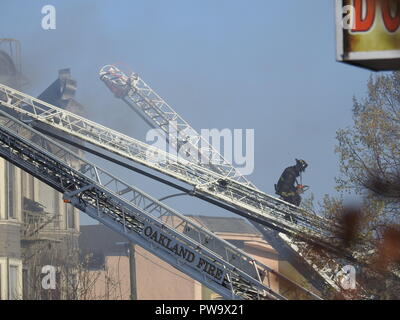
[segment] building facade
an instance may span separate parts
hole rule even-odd
[[[87,265],[88,273],[93,281],[87,299],[127,299],[150,300],[203,300],[222,299],[219,295],[186,275],[139,246],[129,244],[127,239],[102,225],[81,226],[81,234],[79,240],[79,245],[83,257],[90,257]],[[277,252],[265,241],[260,233],[244,219],[238,218],[229,218],[202,216],[190,216],[194,221],[210,230],[220,237],[231,243],[264,264],[276,270],[280,268],[280,258]],[[285,290],[285,285],[281,288],[278,280],[273,275],[266,284],[277,291]],[[107,288],[110,290],[107,297]],[[111,284],[115,285],[112,289]]]
[[[34,299],[41,298],[40,281],[42,267],[48,264],[63,263],[59,253],[63,252],[67,261],[71,261],[71,253],[76,251],[79,232],[79,211],[70,205],[63,202],[62,195],[50,187],[0,157],[0,300],[15,299]],[[59,77],[41,94],[40,98],[63,108],[79,113],[83,112],[83,107],[73,99],[76,87],[76,82],[70,78],[70,73],[68,69],[59,70]],[[22,78],[19,56],[14,56],[1,49],[1,44],[16,45],[14,52],[19,52],[19,43],[12,39],[0,39],[0,77],[1,83],[20,89],[26,80]],[[5,108],[4,111],[11,112]]]
[[[0,299],[22,299],[30,291],[23,287],[29,285],[29,278],[32,272],[33,261],[37,261],[36,256],[42,253],[41,247],[45,247],[48,253],[49,243],[59,243],[65,241],[65,238],[77,237],[79,232],[79,211],[68,204],[63,202],[61,194],[46,185],[3,159],[0,159],[0,262]],[[41,269],[42,265],[33,267]],[[32,206],[36,203],[36,208]]]

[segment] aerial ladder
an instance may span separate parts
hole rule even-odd
[[[271,196],[255,188],[222,175],[207,167],[200,165],[154,147],[114,130],[52,105],[4,85],[0,84],[0,105],[16,112],[22,117],[27,116],[24,121],[30,122],[32,126],[52,135],[51,129],[46,131],[46,128],[58,129],[63,135],[54,136],[58,139],[68,141],[66,136],[72,136],[117,155],[142,165],[192,186],[190,194],[226,208],[245,217],[278,231],[291,235],[331,250],[342,250],[338,245],[338,235],[341,231],[341,227],[337,223]],[[82,145],[80,147],[87,151],[93,151]],[[288,215],[294,219],[287,219]],[[37,123],[44,125],[40,127]]]
[[[275,246],[290,248],[295,257],[299,258],[297,247],[299,239],[308,243],[312,243],[335,252],[341,256],[348,254],[341,246],[337,236],[341,231],[341,227],[332,221],[268,195],[248,185],[222,175],[214,170],[187,160],[154,147],[65,110],[57,107],[1,84],[0,85],[0,105],[15,112],[32,126],[45,133],[67,143],[74,144],[68,137],[72,136],[105,150],[115,155],[121,156],[134,162],[190,185],[194,189],[187,189],[138,169],[123,162],[107,157],[107,159],[151,177],[156,180],[184,190],[189,194],[243,216],[268,228],[257,228],[265,235],[269,236],[268,241],[273,240]],[[325,268],[330,273],[326,275],[314,265],[308,270],[313,270],[327,282],[330,286],[334,285],[333,278],[338,270],[336,262],[335,268]],[[95,150],[79,143],[77,147],[90,152]],[[326,285],[316,288],[322,292]],[[300,263],[305,258],[300,254]],[[58,130],[60,135],[53,135]],[[284,238],[283,232],[289,236]],[[294,218],[288,220],[288,215]],[[309,266],[308,262],[304,265]]]
[[[299,258],[291,237],[282,241],[281,233],[303,240],[342,254],[343,249],[339,247],[337,236],[341,231],[340,226],[329,220],[270,196],[257,189],[216,172],[214,167],[208,168],[161,150],[65,110],[54,106],[6,86],[0,84],[0,105],[19,113],[21,117],[28,116],[24,121],[31,121],[31,125],[52,136],[55,129],[105,150],[133,161],[190,185],[194,189],[188,190],[189,194],[224,208],[265,226],[270,229],[257,227],[276,247],[277,244],[291,254]],[[334,286],[332,281],[336,271],[330,268],[330,275],[321,274],[324,281]],[[65,140],[64,136],[54,136],[59,140],[73,144],[70,138]],[[82,145],[74,145],[90,152],[94,151]],[[323,284],[316,287],[323,292],[327,287]],[[302,263],[302,256],[297,261],[308,267],[310,265]],[[162,182],[166,182],[156,177],[152,177]],[[315,271],[314,266],[307,271]],[[314,284],[321,283],[318,278]],[[46,127],[39,127],[38,123],[42,124]],[[288,215],[294,218],[288,220]],[[271,234],[271,229],[277,231]],[[321,275],[320,269],[316,274]],[[127,165],[119,161],[120,165]]]
[[[320,299],[317,295],[297,285],[276,271],[260,263],[245,253],[183,215],[138,189],[122,181],[93,163],[87,161],[55,141],[15,118],[9,113],[0,110],[0,156],[63,194],[64,201],[72,205],[165,261],[184,273],[208,287],[227,299],[249,299],[253,300],[276,299],[286,299],[268,285],[274,277],[291,283],[304,294],[305,292],[312,299]]]
[[[219,179],[219,183],[228,188],[232,185],[242,192],[234,194],[231,198],[232,202],[238,201],[242,202],[244,198],[249,201],[255,201],[251,204],[260,208],[273,208],[272,212],[276,213],[280,210],[295,211],[296,215],[291,214],[285,215],[297,224],[302,224],[302,218],[311,217],[308,212],[274,197],[268,195],[261,191],[237,170],[232,164],[225,160],[215,148],[192,128],[188,123],[137,74],[133,72],[129,77],[114,65],[107,65],[102,67],[99,73],[100,78],[117,98],[121,99],[133,110],[152,127],[162,132],[167,140],[178,152],[183,145],[189,145],[190,154],[179,153],[190,161],[222,175],[227,180]],[[301,241],[296,241],[292,238],[293,234],[287,235],[265,228],[266,224],[261,225],[254,223],[255,227],[261,232],[278,251],[285,251],[286,255],[291,256],[290,260],[300,262],[295,255],[299,254],[298,246],[302,245]],[[311,272],[310,266],[322,276],[324,282],[338,290],[340,290],[334,280],[336,273],[341,270],[336,260],[328,259],[328,263],[322,268],[317,268],[304,254],[301,258],[305,259],[308,266],[303,263],[297,264],[302,269]],[[318,224],[320,234],[333,244],[338,245],[336,237],[340,235],[340,227],[333,221],[328,221],[314,215],[313,220],[314,225]],[[303,228],[302,232],[309,235],[313,230]],[[318,222],[328,224],[323,228]],[[168,139],[171,135],[175,139]],[[274,207],[280,207],[277,211]],[[314,285],[319,281],[313,281]]]
[[[180,156],[186,159],[190,162],[196,163],[212,169],[221,175],[248,186],[255,187],[251,182],[234,167],[205,139],[200,135],[181,117],[153,90],[136,74],[133,74],[129,77],[113,65],[106,65],[100,71],[100,79],[106,84],[116,97],[120,98],[149,125],[154,128],[160,129],[164,133],[168,143],[178,151]]]
[[[104,154],[95,153],[93,149],[81,144],[75,144],[69,137],[76,137],[80,140],[137,163],[185,183],[191,185],[192,189],[187,189],[136,168],[116,159],[106,157],[107,159],[146,175],[156,180],[170,185],[201,199],[240,215],[262,225],[255,224],[271,244],[282,254],[299,265],[308,274],[312,274],[309,280],[321,293],[332,287],[339,290],[335,282],[335,276],[341,265],[352,263],[357,264],[357,258],[341,246],[340,236],[342,227],[332,221],[268,195],[261,191],[246,184],[222,175],[215,171],[215,167],[207,167],[166,152],[65,110],[57,107],[6,86],[0,84],[0,105],[15,112],[33,127],[49,135],[82,149],[104,157]],[[312,243],[346,259],[331,259],[323,267],[317,266],[300,252],[299,247],[304,247],[302,243]],[[58,130],[62,135],[53,135]],[[293,219],[286,219],[289,215]]]

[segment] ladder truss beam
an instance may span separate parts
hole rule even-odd
[[[85,160],[49,138],[43,135],[4,112],[0,111],[0,153],[2,157],[64,194],[64,199],[76,207],[163,259],[181,271],[212,289],[226,298],[241,299],[284,299],[284,297],[264,284],[262,278],[279,277],[290,281],[278,272],[258,262],[237,248],[142,191],[120,180],[99,167]],[[313,298],[319,297],[303,288],[299,287],[302,291],[307,293]]]

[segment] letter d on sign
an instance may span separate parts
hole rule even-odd
[[[354,0],[355,18],[355,22],[354,27],[352,31],[355,32],[365,32],[371,29],[375,19],[376,8],[377,2],[374,0]]]
[[[47,266],[43,266],[42,269],[41,273],[45,275],[42,280],[42,288],[47,290],[50,289],[56,289],[56,271],[55,267],[50,265],[45,265]]]

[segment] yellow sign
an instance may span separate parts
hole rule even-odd
[[[400,68],[400,0],[337,0],[337,17],[336,21],[337,27],[337,61],[345,62],[375,70],[396,70]]]

